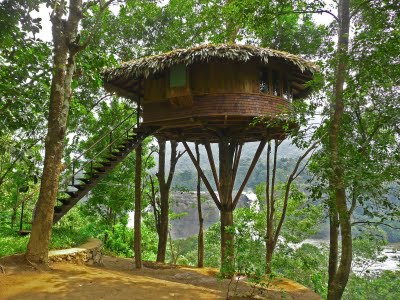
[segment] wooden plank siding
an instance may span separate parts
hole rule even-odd
[[[223,115],[232,116],[246,116],[251,117],[267,115],[273,117],[280,113],[288,110],[289,106],[289,102],[279,97],[275,97],[267,95],[239,93],[226,93],[222,94],[217,94],[199,95],[193,97],[193,104],[191,107],[179,108],[174,108],[169,102],[155,103],[144,103],[143,112],[143,123],[158,123],[162,125],[163,121],[178,119],[183,119],[193,117],[219,116]]]
[[[289,108],[290,103],[282,98],[259,92],[259,63],[255,62],[211,61],[207,63],[196,63],[188,67],[188,75],[187,86],[180,88],[170,88],[168,71],[157,77],[151,76],[144,80],[143,123],[161,125],[166,121],[192,118],[218,116],[243,116],[250,117],[269,115],[273,117]],[[280,66],[273,65],[276,69]]]

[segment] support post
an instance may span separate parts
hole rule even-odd
[[[24,209],[24,205],[25,201],[23,201],[22,204],[21,209],[20,224],[20,231],[22,231],[23,227],[23,221]]]
[[[134,218],[134,246],[135,266],[138,270],[142,268],[141,249],[141,212],[142,208],[141,201],[141,175],[142,165],[141,161],[142,151],[142,146],[140,143],[135,150],[136,154],[135,175],[135,204],[134,213],[135,211]]]
[[[247,173],[237,193],[233,202],[233,209],[235,208],[246,185],[259,159],[266,144],[266,140],[262,141],[261,141],[258,147],[254,157],[249,168]]]
[[[181,141],[184,146],[188,154],[197,170],[207,189],[215,203],[219,210],[221,210],[221,204],[217,196],[211,186],[211,185],[208,180],[201,168],[194,155],[189,147],[185,141]]]
[[[219,175],[220,195],[219,195],[221,203],[220,220],[221,242],[221,271],[225,277],[230,277],[234,275],[235,266],[234,265],[234,235],[228,228],[233,226],[233,212],[231,188],[232,182],[233,158],[238,144],[230,143],[224,139],[219,142]]]
[[[249,169],[244,179],[234,200],[232,194],[240,159],[243,144],[240,142],[231,142],[227,139],[221,138],[219,144],[219,176],[217,176],[217,171],[210,144],[208,141],[204,144],[206,149],[216,186],[218,190],[219,200],[200,166],[199,159],[196,159],[192,152],[185,141],[182,142],[184,146],[206,187],[217,206],[220,211],[221,233],[221,271],[226,278],[234,275],[234,252],[235,248],[234,241],[234,234],[227,228],[233,226],[233,212],[248,181],[265,146],[266,141],[261,141],[249,168]]]
[[[201,268],[204,266],[204,234],[203,225],[204,221],[202,213],[201,198],[201,178],[198,172],[197,181],[197,197],[198,215],[199,223],[198,244],[198,267]],[[200,164],[200,157],[199,146],[197,142],[195,146],[197,162]]]
[[[142,268],[141,245],[141,223],[142,201],[141,179],[142,175],[142,143],[138,141],[140,141],[140,135],[136,135],[138,143],[139,142],[135,151],[136,156],[135,161],[135,202],[134,213],[135,211],[134,218],[134,246],[135,266],[138,270]],[[137,109],[137,128],[139,128],[140,120],[140,100]]]

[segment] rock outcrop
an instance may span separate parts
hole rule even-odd
[[[173,239],[177,239],[184,238],[198,234],[199,224],[197,206],[197,197],[196,192],[173,192],[171,196],[171,210],[176,214],[183,214],[179,217],[170,221],[171,225],[171,234]],[[214,224],[219,221],[219,211],[217,207],[209,194],[204,192],[201,194],[202,202],[202,210],[204,222],[204,229],[207,229]],[[250,204],[250,199],[244,194],[242,194],[237,207],[248,207]]]

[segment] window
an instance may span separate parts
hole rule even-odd
[[[269,73],[268,69],[265,68],[260,70],[260,74],[259,79],[260,77],[259,88],[259,92],[262,93],[270,93],[269,84]]]
[[[280,75],[278,71],[274,70],[272,72],[272,87],[273,95],[276,96],[281,96],[280,81]]]
[[[186,86],[186,66],[184,65],[177,65],[170,68],[170,86],[171,88],[178,87],[182,87]]]
[[[292,96],[291,85],[289,80],[285,79],[284,81],[283,92],[283,98],[289,101],[292,101]]]

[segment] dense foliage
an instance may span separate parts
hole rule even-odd
[[[321,1],[217,0],[190,1],[172,0],[166,3],[155,0],[119,0],[118,9],[106,8],[98,18],[99,7],[95,5],[86,10],[80,26],[80,40],[91,38],[91,43],[78,56],[72,82],[73,93],[66,132],[63,165],[66,166],[129,115],[129,127],[136,123],[136,104],[102,90],[102,70],[145,55],[154,55],[174,49],[207,43],[245,43],[263,46],[317,60],[322,70],[309,85],[316,89],[310,101],[298,101],[292,110],[296,121],[304,127],[292,136],[291,143],[281,144],[277,167],[277,214],[281,213],[284,184],[302,150],[313,140],[320,140],[322,144],[304,165],[306,169],[296,180],[290,194],[287,215],[272,262],[272,276],[285,276],[308,286],[323,297],[327,296],[328,274],[328,250],[326,246],[308,244],[304,241],[313,235],[325,239],[329,232],[327,222],[330,205],[332,171],[328,132],[332,123],[332,102],[337,74],[334,69],[337,59],[334,40],[339,26],[334,20],[328,25],[317,24],[313,15],[317,13],[332,17],[337,7],[326,7]],[[396,0],[370,1],[351,1],[351,33],[349,50],[345,58],[348,68],[345,73],[344,109],[339,138],[339,151],[348,208],[353,228],[353,269],[361,270],[351,274],[343,299],[399,299],[399,272],[384,272],[378,275],[366,272],[368,266],[385,258],[380,254],[387,241],[400,242],[399,201],[400,151],[399,44],[400,8]],[[43,170],[44,146],[51,88],[53,44],[38,38],[42,20],[32,17],[32,11],[51,7],[52,1],[0,1],[0,256],[25,252],[29,237],[16,234],[21,216],[23,229],[29,230]],[[134,177],[135,153],[131,154],[95,187],[81,205],[75,208],[54,227],[50,248],[55,249],[78,245],[89,237],[97,237],[103,241],[108,254],[132,258],[133,229],[128,226],[134,200]],[[258,202],[235,212],[235,224],[230,230],[235,236],[235,273],[259,279],[265,272],[265,240],[266,222],[265,199],[266,157],[264,153],[247,185],[247,190],[257,192]],[[143,198],[142,243],[144,260],[155,260],[157,256],[157,228],[147,197]],[[167,261],[176,264],[197,265],[197,236],[184,239],[168,241]],[[196,190],[197,174],[186,154],[177,164],[173,190]],[[205,266],[220,268],[220,232],[218,222],[205,231]],[[143,195],[150,193],[149,176],[157,172],[152,150],[157,144],[150,139],[144,141]],[[243,179],[257,144],[245,145],[238,171],[237,183]],[[202,165],[208,178],[212,177],[211,169],[202,150]],[[59,178],[63,187],[72,172],[67,168]],[[96,145],[88,157],[106,146],[108,140]],[[170,210],[170,217],[180,218]]]

